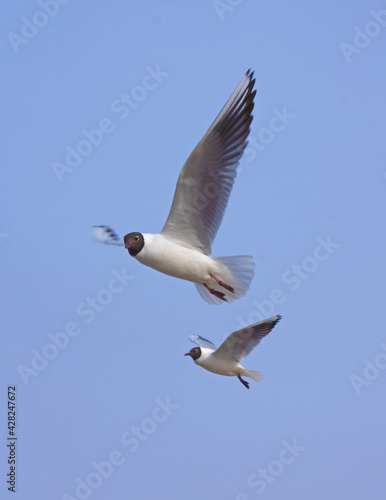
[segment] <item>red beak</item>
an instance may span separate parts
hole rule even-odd
[[[184,354],[184,356],[189,356],[190,354],[191,353],[188,353]]]
[[[125,249],[129,249],[132,245],[133,244],[129,242],[125,244]]]

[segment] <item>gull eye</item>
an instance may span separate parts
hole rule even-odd
[[[139,239],[139,237],[137,236],[135,236],[135,240],[138,241]]]

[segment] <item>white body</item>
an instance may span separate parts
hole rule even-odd
[[[251,378],[256,381],[260,381],[263,380],[262,372],[252,371],[245,368],[238,362],[231,359],[218,358],[212,354],[216,351],[210,349],[201,347],[201,356],[197,360],[193,360],[196,364],[213,373],[226,376],[235,376],[239,375]]]
[[[212,257],[196,249],[172,240],[162,233],[156,234],[143,233],[145,243],[143,249],[134,257],[141,263],[165,274],[195,283],[199,293],[208,303],[220,304],[222,301],[210,293],[204,284],[211,288],[221,289],[228,303],[245,295],[254,274],[254,263],[252,257],[248,256],[218,257]],[[211,274],[215,277],[234,288],[233,292],[220,287]]]
[[[214,274],[220,279],[232,285],[232,276],[227,267],[220,262],[196,249],[183,246],[178,243],[173,241],[161,234],[143,234],[145,244],[143,248],[135,257],[141,263],[158,271],[171,276],[200,284],[206,283],[210,286],[217,286],[216,281],[210,276],[210,272]]]

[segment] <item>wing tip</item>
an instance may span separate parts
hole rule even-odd
[[[265,323],[271,323],[272,325],[272,330],[275,327],[278,322],[282,319],[282,315],[275,315],[274,317],[268,318],[261,323],[267,322]]]
[[[245,76],[245,77],[249,78],[251,81],[254,77],[254,69],[253,71],[251,67],[246,71]]]

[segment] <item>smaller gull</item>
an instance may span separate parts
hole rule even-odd
[[[221,375],[228,376],[237,376],[241,383],[249,390],[249,383],[241,378],[241,376],[248,377],[258,382],[264,379],[261,372],[249,370],[243,367],[240,363],[260,342],[274,327],[282,317],[278,315],[259,322],[234,332],[228,336],[218,349],[212,342],[211,342],[196,334],[189,336],[190,340],[199,346],[191,349],[185,356],[191,356],[196,364],[211,372]]]

